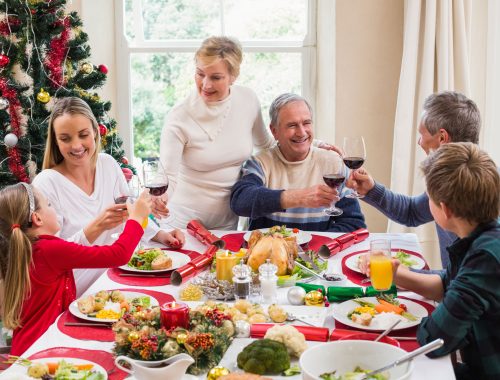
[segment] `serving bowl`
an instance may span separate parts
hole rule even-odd
[[[311,347],[302,354],[299,361],[304,380],[319,380],[321,374],[337,371],[336,374],[341,375],[347,372],[351,372],[358,366],[365,370],[374,370],[380,368],[393,362],[408,353],[397,347],[387,344],[378,342],[359,340],[340,340]],[[413,367],[413,362],[404,363],[388,371],[391,380],[402,380],[410,378]]]
[[[369,333],[360,332],[358,333],[354,333],[350,335],[345,336],[339,339],[340,340],[356,340],[373,341],[381,334]],[[378,341],[380,342],[392,345],[396,347],[400,347],[400,345],[399,341],[393,338],[388,336],[384,336]]]

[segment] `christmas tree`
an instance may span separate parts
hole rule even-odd
[[[105,65],[93,65],[90,61],[90,48],[88,44],[88,36],[82,29],[82,22],[76,12],[65,13],[66,0],[1,0],[0,6],[0,188],[20,181],[30,182],[41,169],[50,112],[57,98],[75,96],[87,101],[99,124],[101,138],[102,150],[115,158],[126,173],[134,169],[129,166],[122,147],[122,141],[117,132],[115,120],[108,115],[111,105],[110,101],[103,101],[94,91],[105,83],[108,70]]]

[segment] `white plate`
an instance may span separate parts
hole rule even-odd
[[[312,235],[308,232],[307,231],[299,230],[299,232],[298,233],[294,233],[292,232],[291,236],[296,236],[297,244],[302,245],[307,243],[312,240]],[[247,231],[244,236],[244,240],[248,242],[249,239],[252,232],[253,231]],[[269,227],[264,229],[260,229],[261,233],[265,233],[269,231]],[[293,229],[286,229],[290,231]]]
[[[169,269],[149,270],[144,270],[136,268],[130,267],[127,265],[120,266],[119,268],[125,271],[133,272],[146,273],[151,273],[166,272],[171,271],[183,266],[191,261],[191,258],[186,254],[175,251],[166,250],[162,249],[162,251],[169,256],[172,260],[172,265]]]
[[[327,314],[329,309],[324,307],[317,307],[299,306],[284,304],[278,305],[283,308],[285,312],[291,314],[297,318],[301,319],[314,325],[318,327],[323,327]],[[193,309],[200,305],[201,305],[205,302],[197,301],[183,301],[192,309]],[[287,324],[296,325],[305,325],[297,320],[293,322],[286,322]],[[267,315],[269,304],[261,304]],[[230,306],[234,306],[234,302],[226,302],[222,301],[219,303],[224,303]],[[259,303],[255,300],[251,300],[250,303]],[[265,323],[273,323],[271,320]]]
[[[385,330],[385,328],[379,328],[375,325],[365,326],[354,322],[346,316],[353,310],[360,305],[352,300],[348,300],[333,307],[333,318],[338,321],[348,326],[363,330],[374,331],[378,331]],[[421,324],[420,323],[422,318],[428,316],[428,312],[426,308],[415,302],[405,299],[401,299],[400,301],[407,306],[408,312],[419,318],[415,321],[410,321],[400,316],[395,316],[403,320],[393,330],[398,330],[407,328]],[[375,297],[365,297],[359,299],[371,303],[377,304],[378,302]],[[375,316],[371,323],[374,324],[377,317]]]
[[[77,299],[70,304],[69,309],[70,313],[74,315],[75,317],[93,322],[110,323],[118,321],[118,319],[103,319],[99,318],[91,317],[81,312],[78,308]],[[138,292],[125,291],[121,291],[125,298],[125,299],[130,300],[134,298],[142,297],[146,296],[150,298],[150,306],[158,306],[159,302],[153,297],[147,294],[142,293]]]
[[[67,363],[76,364],[93,364],[93,368],[90,370],[92,371],[100,372],[104,375],[104,379],[108,379],[107,371],[103,367],[96,363],[89,360],[76,358],[50,357],[52,358],[43,358],[30,360],[34,363],[56,363],[62,360],[66,361]],[[12,375],[16,374],[20,375],[24,375],[24,379],[35,379],[27,375],[27,367],[16,364],[11,367],[12,371],[9,368],[9,374]]]
[[[398,251],[402,251],[410,255],[412,260],[413,260],[417,263],[413,265],[412,264],[411,268],[419,270],[424,268],[426,264],[424,260],[420,257],[416,256],[414,252],[405,249],[397,248],[393,248],[391,251],[391,255],[394,257]],[[362,273],[358,266],[358,258],[362,255],[369,253],[368,249],[360,252],[359,253],[351,256],[346,259],[345,264],[348,268],[358,273]]]

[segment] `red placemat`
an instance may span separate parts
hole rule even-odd
[[[366,330],[356,329],[346,325],[336,320],[335,321],[335,328],[332,332],[330,336],[330,340],[338,340],[339,338],[347,333],[347,331],[353,332],[354,331],[364,331]],[[415,326],[404,329],[392,331],[388,336],[410,337],[415,338],[418,327],[419,326]],[[419,343],[415,340],[408,341],[404,340],[399,341],[401,347],[407,351],[412,351],[420,347]],[[418,300],[403,296],[398,296],[397,299],[406,299],[419,304],[425,308],[428,311],[429,315],[434,311],[435,307],[424,301]],[[337,329],[341,329],[341,332],[337,331]]]
[[[246,247],[246,243],[243,237],[245,233],[233,233],[227,234],[220,238],[226,243],[226,249],[233,251],[239,251],[240,247],[242,247],[244,242]],[[332,239],[325,236],[318,235],[312,234],[312,238],[311,241],[303,245],[303,249],[310,249],[316,251],[323,245],[331,241]]]
[[[124,285],[143,286],[161,286],[170,284],[170,276],[172,272],[164,272],[158,273],[153,277],[148,277],[149,273],[145,273],[145,277],[130,277],[120,276],[120,274],[139,274],[141,273],[125,271],[119,268],[112,268],[107,270],[107,274],[109,278],[113,281]],[[188,255],[191,259],[195,259],[197,257],[201,254],[195,251],[179,249],[175,250],[168,248],[162,248],[162,250],[170,250],[180,252]]]
[[[58,329],[63,333],[73,338],[83,340],[91,340],[111,342],[114,341],[114,335],[110,324],[109,328],[103,327],[79,326],[65,326],[65,323],[70,322],[81,322],[85,323],[90,321],[82,319],[76,317],[67,310],[61,316],[58,320],[57,325]],[[129,291],[138,292],[150,295],[156,299],[160,305],[175,300],[170,294],[144,289],[128,288],[118,290],[125,291]]]
[[[111,353],[99,350],[91,350],[69,347],[56,347],[44,350],[30,356],[29,359],[56,358],[60,357],[69,358],[76,358],[90,361],[100,365],[108,372],[108,380],[120,380],[124,379],[129,375],[115,366],[113,355]]]
[[[354,271],[347,267],[345,263],[348,258],[361,253],[368,253],[370,250],[360,250],[362,251],[357,251],[347,255],[343,257],[341,262],[342,266],[342,272],[346,275],[349,280],[358,285],[367,286],[371,285],[371,281],[361,282],[367,278],[364,274]],[[416,252],[405,249],[399,248],[393,248],[392,250],[393,252],[402,251],[418,257],[424,261],[425,265],[423,269],[430,269],[424,257],[420,254]]]

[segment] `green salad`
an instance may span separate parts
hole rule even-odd
[[[296,265],[293,270],[291,275],[283,276],[278,277],[278,286],[290,286],[290,284],[294,283],[303,279],[309,278],[313,275]],[[320,274],[326,270],[328,266],[328,262],[326,261],[320,260],[315,252],[311,250],[305,252],[312,260],[317,266],[320,270],[314,270],[311,263],[306,261],[299,257],[296,258],[296,261],[317,273]]]
[[[270,229],[262,234],[265,236],[269,236],[277,233],[281,234],[284,238],[292,236],[297,233],[299,232],[299,230],[294,228],[294,229],[287,228],[285,224],[281,226],[274,226],[270,228],[268,228]]]
[[[348,372],[342,375],[336,375],[337,370],[332,372],[321,374],[319,377],[324,380],[355,380],[360,378],[364,374],[368,373],[370,371],[365,370],[358,366],[352,372]],[[388,380],[389,376],[385,374],[381,373],[382,374],[376,374],[368,377],[367,379],[380,380]]]
[[[416,260],[412,259],[412,256],[409,254],[403,251],[397,251],[394,257],[400,261],[401,263],[402,264],[407,267],[411,267],[417,264],[418,264]]]
[[[152,270],[151,264],[154,259],[163,254],[160,248],[153,248],[149,249],[139,249],[136,253],[135,252],[127,265],[133,268],[143,270]]]

